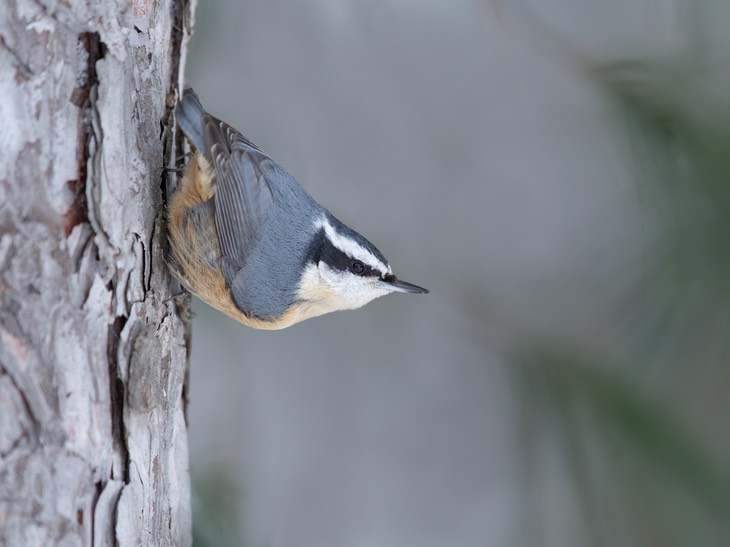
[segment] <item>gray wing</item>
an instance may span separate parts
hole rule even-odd
[[[215,203],[216,207],[216,225],[227,274],[234,274],[245,262],[247,253],[252,249],[259,228],[268,218],[273,202],[271,187],[266,175],[266,167],[274,162],[256,146],[229,125],[206,113],[201,117],[206,155],[212,163],[216,177]]]

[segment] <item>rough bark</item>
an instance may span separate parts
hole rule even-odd
[[[164,161],[174,161],[167,123],[182,69],[191,9],[186,2],[171,0],[0,0],[0,391],[0,545],[185,545],[190,543],[190,513],[185,412],[186,326],[177,311],[164,261]]]

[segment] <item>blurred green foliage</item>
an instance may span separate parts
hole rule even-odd
[[[614,348],[589,351],[590,340],[579,350],[543,343],[533,350],[520,350],[511,369],[518,389],[520,446],[526,475],[525,484],[533,499],[538,486],[535,469],[547,448],[538,440],[545,435],[557,443],[566,476],[573,478],[573,493],[588,544],[599,546],[725,546],[730,540],[730,472],[726,418],[730,409],[730,375],[728,338],[730,318],[730,93],[722,78],[695,60],[672,63],[643,60],[611,63],[597,68],[590,73],[617,113],[636,171],[637,194],[658,235],[642,257],[639,287],[629,295],[628,317]],[[540,525],[518,543],[539,546]]]
[[[595,356],[584,356],[566,349],[542,350],[524,353],[517,359],[519,375],[516,382],[523,390],[521,416],[531,424],[527,429],[522,426],[521,452],[526,455],[525,463],[535,466],[536,430],[542,428],[556,435],[555,439],[563,450],[568,474],[574,481],[574,487],[592,545],[724,545],[730,531],[730,472],[726,465],[721,465],[717,453],[662,400],[658,400],[631,372],[631,368],[599,362]]]
[[[193,547],[240,547],[245,546],[238,523],[241,506],[241,501],[232,472],[222,468],[209,468],[204,473],[193,474],[191,482],[191,495],[193,519]]]

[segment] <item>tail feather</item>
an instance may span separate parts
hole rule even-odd
[[[176,108],[175,112],[178,125],[186,136],[199,151],[204,152],[204,143],[202,123],[201,119],[205,111],[196,93],[189,87],[184,90],[183,96]]]

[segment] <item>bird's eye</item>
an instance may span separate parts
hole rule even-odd
[[[354,261],[351,266],[351,268],[352,272],[358,275],[362,275],[365,271],[365,265],[360,261]]]

